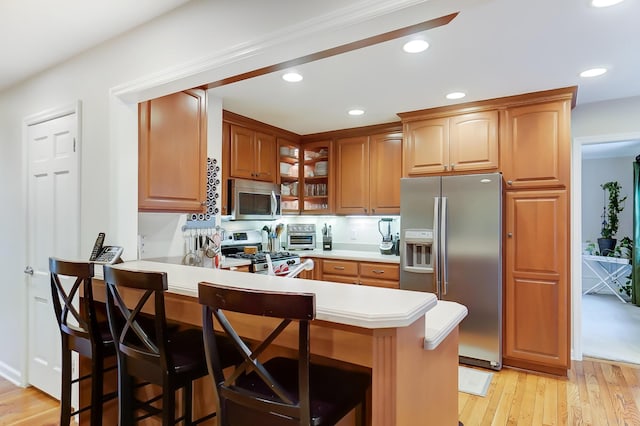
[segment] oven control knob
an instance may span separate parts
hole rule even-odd
[[[287,265],[294,265],[296,263],[295,260],[291,259],[286,261]]]

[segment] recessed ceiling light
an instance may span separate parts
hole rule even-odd
[[[408,53],[419,53],[425,51],[429,46],[428,42],[424,40],[418,39],[414,40],[412,40],[408,42],[403,45],[403,50]]]
[[[452,92],[446,95],[447,100],[448,99],[450,99],[452,100],[464,98],[467,95],[463,92]]]
[[[591,3],[593,7],[597,7],[599,8],[612,6],[622,2],[624,0],[592,0]]]
[[[580,73],[580,76],[589,78],[590,77],[594,77],[602,75],[606,73],[608,69],[604,68],[593,68],[584,71]]]
[[[365,111],[361,109],[352,109],[348,111],[348,114],[352,116],[358,116],[363,115]]]
[[[282,77],[285,81],[290,82],[298,82],[302,80],[303,76],[300,74],[296,72],[286,72]]]

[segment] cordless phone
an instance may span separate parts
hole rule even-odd
[[[118,246],[103,246],[104,241],[105,237],[105,233],[99,233],[95,243],[89,260],[94,263],[107,264],[112,264],[118,261],[123,251],[123,248]]]
[[[102,233],[99,233],[92,250],[91,255],[89,260],[91,261],[95,261],[102,249],[105,237],[105,233],[101,232]]]

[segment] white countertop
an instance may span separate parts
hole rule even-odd
[[[167,272],[169,291],[174,293],[193,297],[197,297],[197,284],[202,281],[251,289],[314,293],[316,297],[316,319],[336,323],[372,329],[381,328],[391,328],[408,326],[424,316],[426,312],[436,306],[437,298],[431,293],[328,282],[295,278],[289,278],[189,266],[140,260],[122,263],[113,267],[129,270]]]
[[[329,250],[316,249],[312,250],[299,250],[293,251],[301,257],[312,257],[326,259],[335,259],[359,261],[363,261],[389,263],[399,264],[400,257],[395,255],[383,255],[378,252],[370,251],[340,250]]]
[[[235,268],[243,266],[247,266],[251,264],[251,261],[247,259],[241,259],[235,258],[223,257],[221,268],[226,269]],[[183,257],[179,256],[174,256],[170,257],[162,257],[146,259],[141,259],[144,261],[156,262],[165,263],[176,264],[183,265],[182,261]],[[201,267],[207,267],[212,268],[212,260],[209,258],[205,258],[205,264]]]

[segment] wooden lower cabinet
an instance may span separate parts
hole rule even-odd
[[[506,192],[505,251],[505,313],[504,364],[561,375],[565,375],[570,366],[570,291],[569,252],[568,237],[569,233],[568,194],[566,190],[534,190]]]
[[[322,263],[322,280],[342,283],[355,284],[359,284],[358,262],[353,261],[333,260],[324,259]]]
[[[322,280],[343,283],[355,284],[391,288],[399,288],[399,265],[389,263],[363,262],[340,260],[328,260],[324,259],[322,263]]]

